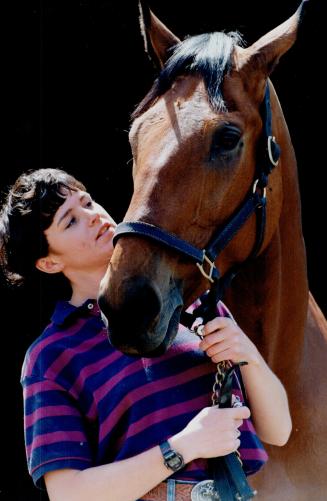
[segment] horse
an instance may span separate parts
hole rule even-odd
[[[235,34],[213,33],[193,36],[182,41],[141,2],[141,21],[147,51],[159,62],[161,73],[134,113],[130,134],[133,163],[134,192],[123,222],[132,226],[116,239],[114,252],[100,288],[99,303],[103,313],[110,321],[110,340],[115,347],[130,355],[155,356],[168,348],[176,335],[181,312],[209,288],[215,270],[222,277],[231,276],[224,298],[241,328],[251,337],[271,368],[284,384],[288,394],[293,424],[292,436],[284,447],[267,447],[270,458],[267,465],[249,480],[258,491],[258,501],[324,501],[327,496],[327,476],[325,470],[327,462],[327,372],[324,368],[327,360],[327,322],[309,291],[306,266],[306,255],[301,226],[301,207],[295,154],[283,112],[270,76],[279,59],[294,44],[306,4],[304,0],[292,17],[245,48]],[[260,202],[225,240],[216,258],[205,256],[205,262],[195,267],[192,253],[207,246],[218,228],[224,234],[235,222],[235,215],[254,194]],[[271,131],[265,150],[270,162],[268,173],[258,176],[258,161],[265,124],[261,108],[268,90],[270,98]],[[264,207],[266,213],[259,218],[257,210]],[[228,272],[237,269],[234,277]]]

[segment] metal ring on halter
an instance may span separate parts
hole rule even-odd
[[[278,160],[274,160],[272,152],[271,145],[272,142],[276,143],[275,136],[268,136],[267,146],[268,150],[269,159],[271,163],[275,166],[278,164],[279,158],[276,159]]]
[[[255,193],[257,188],[257,185],[259,181],[259,179],[257,179],[254,181],[253,188],[253,193]],[[263,198],[266,198],[266,187],[264,187],[263,190]]]
[[[204,337],[203,334],[204,325],[202,324],[198,324],[200,325],[197,325],[192,329],[195,334],[196,334],[202,341]]]

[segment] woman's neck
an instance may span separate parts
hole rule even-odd
[[[100,283],[100,282],[105,273],[106,269],[102,269],[95,271],[89,272],[84,272],[72,273],[67,277],[70,281],[71,286],[72,290],[72,294],[71,298],[69,302],[75,306],[79,306],[83,304],[87,299],[97,299]]]

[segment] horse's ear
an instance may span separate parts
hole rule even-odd
[[[243,51],[244,59],[244,71],[248,67],[251,72],[255,71],[262,75],[264,78],[268,77],[273,70],[282,55],[289,50],[296,40],[300,23],[302,19],[309,0],[302,0],[301,4],[295,13],[288,20],[269,32]]]
[[[152,12],[145,1],[139,0],[140,22],[141,31],[144,41],[145,50],[149,56],[155,63],[159,63],[160,67],[163,67],[169,56],[169,49],[179,43],[180,39],[173,34]]]

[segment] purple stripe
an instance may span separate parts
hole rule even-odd
[[[256,434],[256,431],[252,422],[250,419],[245,419],[240,427],[240,430],[243,431],[248,431],[254,434]]]
[[[232,394],[234,394],[236,396],[240,397],[241,401],[243,402],[244,400],[243,395],[241,390],[236,388],[233,388],[232,390]]]
[[[32,450],[38,447],[44,446],[58,442],[58,443],[63,442],[87,442],[87,438],[86,438],[85,434],[80,431],[68,431],[66,432],[62,431],[58,431],[36,436],[33,441],[30,445],[26,446],[26,451],[29,458]]]
[[[136,373],[137,371],[142,370],[155,365],[162,362],[170,359],[188,351],[193,351],[196,345],[198,349],[199,339],[194,342],[179,345],[168,353],[161,357],[154,359],[145,359],[137,360],[133,362],[110,379],[110,381],[105,383],[96,389],[93,394],[94,400],[90,409],[88,413],[88,417],[94,415],[95,410],[96,406],[96,402],[100,402],[112,389],[124,379],[129,376]]]
[[[74,408],[70,406],[66,405],[58,405],[54,406],[49,406],[41,407],[37,408],[34,412],[30,414],[25,416],[25,427],[27,428],[32,425],[37,421],[44,418],[56,416],[79,415],[78,411]]]
[[[197,367],[189,369],[181,374],[171,376],[164,378],[159,381],[153,381],[140,388],[138,387],[131,391],[125,396],[103,422],[100,434],[99,440],[102,441],[110,431],[117,423],[127,408],[134,405],[139,401],[148,396],[173,387],[189,382],[213,371],[213,364],[210,362]]]
[[[73,385],[70,390],[72,395],[78,397],[83,388],[85,381],[91,376],[99,372],[123,356],[122,352],[116,351],[100,360],[86,366],[81,370]]]
[[[208,395],[203,395],[190,400],[169,406],[168,406],[153,412],[145,416],[131,425],[128,429],[128,433],[123,437],[126,439],[131,437],[157,423],[183,414],[188,412],[200,410],[204,407],[210,405],[210,398],[208,398]]]
[[[227,317],[232,319],[233,320],[234,320],[233,316],[230,311],[225,304],[221,301],[220,301],[217,303],[216,310],[219,316],[223,317]]]
[[[29,354],[29,363],[28,361],[29,369],[29,373],[32,374],[33,372],[34,366],[36,362],[41,351],[43,351],[45,348],[47,346],[53,342],[74,334],[79,332],[88,319],[79,319],[74,326],[68,329],[63,332],[56,332],[41,341],[33,348]],[[29,374],[24,374],[23,377],[27,376]],[[50,324],[49,329],[52,325],[54,324]]]
[[[24,393],[24,398],[26,401],[26,399],[36,395],[44,391],[55,390],[63,391],[63,388],[55,382],[50,380],[46,380],[42,381],[38,381],[34,383],[32,383],[27,386],[25,386],[23,391]],[[44,388],[41,386],[45,386]]]
[[[81,354],[90,350],[95,346],[103,341],[103,339],[98,337],[99,336],[95,336],[91,338],[84,341],[77,346],[72,348],[68,348],[63,351],[54,361],[48,368],[45,373],[45,377],[57,376],[65,366],[67,366],[74,356]]]
[[[256,460],[265,461],[268,459],[268,455],[266,451],[264,449],[254,448],[251,449],[247,448],[240,448],[239,451],[241,455],[242,460]]]

